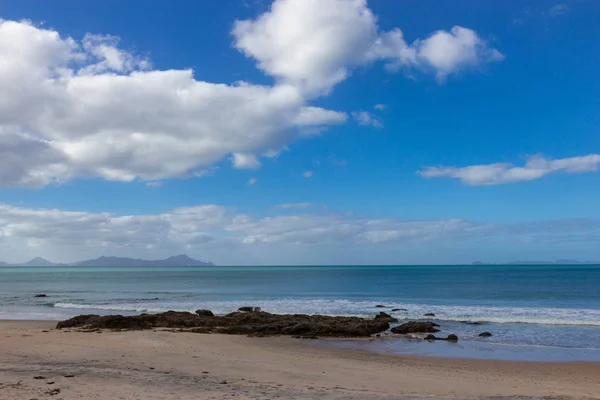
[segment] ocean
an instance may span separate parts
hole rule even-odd
[[[209,309],[216,313],[228,313],[242,306],[257,306],[272,313],[300,313],[370,317],[383,310],[394,315],[402,321],[424,319],[424,313],[435,313],[433,320],[442,326],[441,335],[455,333],[465,342],[478,346],[489,345],[517,346],[592,351],[600,356],[600,265],[548,266],[331,266],[297,267],[187,267],[157,268],[0,267],[0,319],[40,319],[59,320],[84,313],[113,314],[131,314],[172,310],[193,311],[200,308]],[[477,335],[484,331],[493,332],[493,337],[483,339]],[[391,308],[403,308],[408,311],[391,312]],[[374,308],[378,304],[386,305],[385,309]],[[42,293],[48,297],[35,298]]]

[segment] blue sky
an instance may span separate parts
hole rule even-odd
[[[220,264],[391,263],[451,263],[569,258],[599,260],[600,222],[598,171],[600,164],[600,50],[598,46],[600,7],[595,1],[459,2],[359,0],[195,1],[109,1],[101,2],[6,0],[0,6],[0,90],[7,95],[0,103],[0,258],[17,262],[39,255],[62,262],[108,254],[154,258],[182,252]]]

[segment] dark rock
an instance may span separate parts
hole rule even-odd
[[[377,334],[374,336],[378,337],[381,337],[381,334]]]
[[[375,319],[381,320],[389,322],[398,322],[398,319],[395,318],[388,314],[384,312],[381,312],[375,316]]]
[[[49,297],[45,294],[38,294],[33,297],[37,298],[42,298]]]
[[[439,329],[435,328],[440,326],[431,322],[425,322],[411,321],[406,323],[402,324],[391,329],[392,333],[398,334],[421,333],[432,333],[439,332]]]
[[[46,395],[47,394],[51,396],[57,395],[61,392],[60,388],[56,388],[51,390],[46,391]]]
[[[333,317],[329,316],[296,314],[292,315],[280,315],[263,312],[236,312],[221,316],[214,316],[209,318],[186,312],[169,311],[164,313],[133,316],[110,315],[106,316],[92,315],[82,315],[57,323],[57,329],[78,328],[88,331],[96,329],[125,330],[133,330],[163,328],[171,328],[189,331],[247,335],[254,334],[260,334],[268,336],[277,335],[331,337],[368,337],[372,335],[389,329],[389,322],[384,319],[367,319],[355,317]]]
[[[47,378],[44,376],[34,376],[33,379],[38,380],[42,380]]]
[[[475,322],[469,321],[461,321],[461,323],[471,325],[481,325],[485,324],[485,322],[479,321],[473,321]]]
[[[423,315],[426,317],[435,317],[435,314],[433,313],[427,313]]]
[[[450,336],[449,334],[445,340],[452,342],[458,342],[458,336],[454,334],[450,334]]]
[[[64,375],[65,378],[72,378],[76,376],[72,374],[67,374],[69,375]]]
[[[391,310],[392,312],[401,311],[408,311],[407,309],[401,308],[395,308]]]
[[[445,338],[439,338],[432,334],[428,334],[424,339],[424,340],[431,341],[441,340],[443,341],[456,342],[458,341],[458,337],[454,334],[451,334],[449,335]]]
[[[481,333],[477,336],[482,337],[489,337],[493,336],[492,333],[488,332],[485,332]]]
[[[259,307],[255,307],[246,306],[238,308],[238,311],[243,312],[260,312],[261,310],[261,308]]]
[[[319,338],[316,336],[303,336],[302,339],[308,339],[315,340]]]
[[[212,311],[203,309],[198,309],[200,310],[196,310],[195,313],[200,316],[213,317],[214,315],[214,313]]]
[[[379,304],[374,307],[376,308],[386,308],[386,306],[384,305]]]

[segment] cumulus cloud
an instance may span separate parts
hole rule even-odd
[[[257,183],[257,179],[255,178],[250,178],[247,183],[247,184],[251,186],[256,184]]]
[[[539,155],[528,158],[524,166],[520,167],[516,167],[511,164],[505,163],[499,163],[483,165],[476,165],[464,167],[428,167],[418,172],[419,175],[426,178],[439,178],[443,177],[460,179],[462,183],[475,186],[480,185],[495,185],[535,180],[543,177],[549,174],[558,172],[569,173],[581,173],[597,171],[600,165],[600,154],[590,154],[590,155],[568,158],[552,160]]]
[[[470,29],[456,26],[449,31],[439,31],[407,45],[399,28],[383,33],[365,0],[276,0],[268,11],[250,20],[236,21],[233,28],[234,47],[256,60],[259,68],[275,79],[274,85],[260,85],[244,82],[229,84],[205,82],[195,77],[192,70],[155,70],[149,60],[119,47],[119,38],[109,35],[87,34],[80,40],[64,36],[52,29],[39,27],[28,21],[0,21],[0,118],[0,151],[17,155],[0,159],[0,186],[40,186],[82,177],[98,177],[109,180],[128,181],[139,179],[152,181],[177,177],[199,176],[217,163],[230,157],[235,168],[258,168],[261,157],[269,157],[297,140],[323,132],[328,126],[346,122],[347,114],[312,106],[310,101],[331,91],[336,84],[349,77],[353,68],[377,61],[384,61],[389,69],[408,69],[434,74],[440,82],[453,73],[502,59],[502,55]]]
[[[256,60],[260,69],[284,82],[303,88],[304,92],[310,94],[327,93],[338,83],[348,78],[353,67],[375,61],[384,61],[390,70],[409,69],[433,73],[440,83],[448,76],[468,67],[474,67],[502,60],[504,56],[497,50],[493,48],[473,30],[458,26],[453,27],[449,32],[440,30],[423,39],[418,39],[411,44],[406,42],[399,27],[387,32],[379,30],[376,17],[368,7],[366,0],[276,0],[270,10],[254,20],[236,21],[233,31],[236,48]]]
[[[378,119],[370,113],[366,111],[351,112],[352,117],[362,126],[371,126],[377,128],[383,128],[383,123]]]
[[[549,15],[554,17],[568,14],[571,11],[567,4],[558,4],[551,7],[548,11]]]
[[[374,110],[375,109],[379,111],[382,111],[386,109],[386,105],[384,104],[375,104],[374,106]]]
[[[346,116],[342,113],[306,105],[306,100],[297,88],[287,84],[264,86],[241,82],[231,85],[210,83],[197,80],[191,70],[152,70],[149,62],[116,47],[119,39],[110,36],[86,35],[80,43],[53,30],[40,28],[27,21],[0,21],[0,92],[0,151],[5,157],[0,158],[1,171],[0,185],[41,186],[78,177],[99,177],[110,180],[129,181],[134,179],[155,180],[176,177],[195,176],[231,154],[237,168],[255,168],[260,164],[257,158],[304,136],[301,130],[345,122]]]
[[[302,176],[305,178],[309,178],[313,177],[314,173],[314,172],[310,170],[306,170],[308,171],[303,172]]]

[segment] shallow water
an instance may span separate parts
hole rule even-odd
[[[228,313],[244,305],[260,306],[268,312],[371,316],[382,310],[374,308],[375,304],[385,304],[387,313],[392,308],[404,308],[408,310],[392,313],[402,321],[424,318],[423,313],[436,313],[434,320],[442,326],[442,334],[455,333],[462,339],[473,343],[541,346],[594,349],[600,347],[600,266],[418,266],[367,266],[363,267],[222,267],[200,268],[44,268],[0,267],[0,319],[61,319],[83,313],[115,313],[128,314],[174,310],[194,311],[199,308],[208,308],[217,313]],[[488,339],[478,338],[478,333],[488,330],[495,335]],[[47,293],[47,298],[34,298],[37,293]],[[483,325],[471,325],[466,322],[485,321]]]

